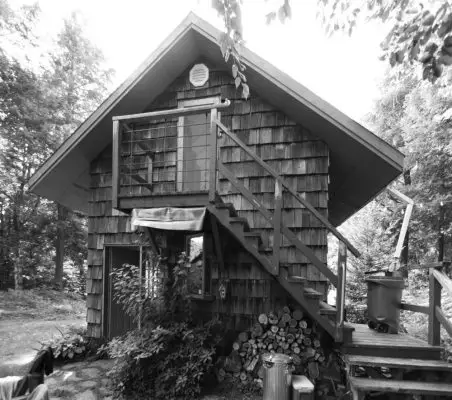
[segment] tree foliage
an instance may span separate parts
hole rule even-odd
[[[14,49],[18,48],[25,50],[37,47],[37,37],[34,32],[34,25],[39,16],[39,9],[36,5],[14,10],[5,0],[0,0],[0,36],[2,40],[0,47],[0,142],[2,147],[0,155],[0,264],[3,271],[14,271],[15,287],[19,289],[26,285],[39,283],[39,276],[48,281],[50,275],[48,271],[55,270],[55,265],[68,261],[83,271],[83,261],[86,257],[86,221],[81,215],[64,210],[59,206],[28,191],[27,183],[32,175],[45,160],[97,105],[104,97],[111,72],[102,66],[104,56],[84,37],[82,26],[74,15],[67,19],[51,51],[43,54],[41,68],[32,68],[32,63],[16,59]],[[61,232],[65,232],[65,252],[61,240]],[[57,275],[61,284],[63,277],[62,268]]]
[[[382,59],[387,59],[392,67],[401,65],[409,70],[412,64],[421,64],[423,79],[433,82],[442,75],[444,67],[452,65],[452,0],[428,0],[424,2],[417,0],[367,0],[360,2],[349,0],[317,0],[318,10],[317,17],[325,28],[327,34],[331,35],[337,31],[347,32],[350,36],[361,21],[378,20],[383,22],[391,28],[387,36],[381,38]],[[246,99],[249,95],[249,87],[246,83],[245,66],[241,59],[240,49],[244,41],[241,6],[242,0],[212,0],[212,6],[224,20],[224,31],[219,40],[223,57],[227,63],[232,55],[231,71],[238,89],[242,85],[242,96]],[[273,11],[264,15],[267,25],[278,19],[282,23],[292,17],[291,0],[281,0],[281,4]]]
[[[349,0],[319,0],[321,18],[327,32],[332,33],[338,30],[347,31],[351,34],[360,19],[377,19],[390,25],[391,29],[386,37],[382,41],[381,46],[383,51],[382,58],[389,60],[391,67],[400,64],[411,64],[419,62],[422,66],[422,73],[423,79],[433,82],[441,76],[444,67],[452,65],[452,2],[448,0],[438,1],[432,0],[423,2],[415,0],[367,0],[363,5]]]

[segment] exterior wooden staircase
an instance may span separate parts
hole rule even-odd
[[[275,271],[273,248],[265,247],[260,233],[256,232],[252,232],[246,219],[237,216],[237,213],[232,204],[217,202],[208,206],[209,212],[215,216],[221,225],[227,229],[238,241],[270,274],[274,275],[277,280],[281,285],[324,329],[334,337],[335,336],[336,308],[329,305],[322,300],[323,294],[313,289],[306,286],[306,279],[300,276],[291,276],[285,266],[280,267],[277,275]],[[344,326],[345,336],[349,337],[354,328]]]
[[[274,170],[234,134],[213,116],[211,123],[211,129],[210,190],[208,211],[218,219],[219,223],[229,231],[280,284],[337,342],[343,342],[350,339],[353,328],[344,324],[346,265],[347,250],[359,257],[359,252],[339,233],[335,227],[308,202],[302,197]],[[337,275],[323,263],[309,247],[300,241],[294,233],[282,223],[281,218],[283,193],[292,197],[320,221],[322,225],[339,239],[339,259]],[[217,156],[218,145],[217,141],[219,130],[231,140],[252,160],[270,176],[275,180],[275,210],[268,210],[244,184],[240,182],[222,161]],[[298,250],[337,288],[337,302],[336,307],[326,304],[323,300],[323,294],[306,286],[306,280],[300,276],[292,276],[284,265],[280,265],[280,243],[283,236]],[[273,226],[273,248],[264,247],[260,233],[251,230],[247,220],[239,217],[232,204],[223,204],[216,190],[217,176],[228,180],[235,189],[261,213],[265,220]]]

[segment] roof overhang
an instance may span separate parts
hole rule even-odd
[[[89,164],[112,140],[112,116],[141,112],[185,70],[201,57],[207,59],[219,67],[227,69],[221,54],[217,40],[221,32],[205,21],[191,13],[155,51],[142,64],[62,145],[36,172],[29,182],[30,190],[40,195],[82,212],[87,212],[89,197]],[[329,218],[334,225],[338,225],[366,204],[403,171],[403,154],[297,82],[293,79],[244,47],[242,57],[247,67],[247,77],[250,88],[266,101],[282,111],[293,120],[303,125],[327,143],[330,149],[331,168],[329,194]]]

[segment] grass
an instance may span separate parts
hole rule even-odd
[[[45,288],[40,289],[33,289],[21,291],[10,290],[1,294],[0,299],[0,319],[20,319],[24,318],[31,319],[40,319],[55,320],[64,317],[74,317],[83,316],[86,311],[85,301],[80,296]]]

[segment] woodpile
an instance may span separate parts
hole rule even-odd
[[[333,395],[341,391],[343,382],[341,362],[332,352],[326,359],[321,343],[317,326],[298,309],[292,310],[284,306],[280,311],[259,315],[258,320],[249,331],[241,332],[233,343],[230,355],[221,359],[217,365],[217,377],[220,382],[226,379],[232,379],[243,385],[256,385],[262,387],[264,372],[261,356],[266,353],[281,353],[291,356],[293,361],[293,374],[306,375],[318,388],[322,395]]]

